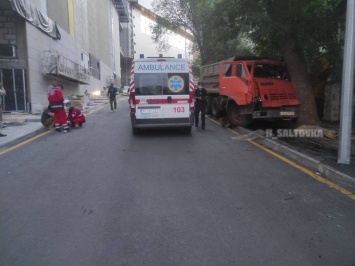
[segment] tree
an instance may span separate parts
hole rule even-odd
[[[224,38],[226,42],[221,42],[219,38],[224,35],[229,35],[231,27],[227,26],[228,21],[215,10],[216,1],[212,0],[155,0],[153,3],[154,12],[158,15],[157,24],[153,26],[153,39],[162,49],[167,48],[166,35],[170,30],[176,30],[181,29],[185,30],[193,36],[193,41],[194,45],[193,50],[200,56],[195,60],[201,64],[211,63],[222,60],[229,56],[235,54],[236,48],[246,53],[248,53],[242,45],[240,39],[236,33],[236,28],[233,29],[234,38]]]
[[[301,102],[298,124],[319,125],[319,120],[313,94],[309,71],[310,66],[320,53],[327,53],[333,61],[337,50],[337,23],[334,18],[333,10],[338,0],[300,0],[296,1],[292,0],[220,0],[216,8],[230,7],[225,11],[226,15],[229,19],[229,25],[240,28],[241,27],[244,32],[248,32],[251,39],[255,44],[255,51],[260,55],[265,55],[273,57],[281,57],[286,63],[292,79],[296,87],[298,97]],[[234,18],[231,14],[235,14]]]

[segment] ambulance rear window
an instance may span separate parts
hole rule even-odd
[[[162,86],[161,75],[163,74],[135,74],[135,91],[136,95],[161,95],[162,93]]]
[[[189,94],[189,73],[136,73],[135,76],[135,91],[136,95],[172,95]]]

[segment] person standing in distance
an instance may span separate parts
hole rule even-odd
[[[2,99],[4,95],[5,97],[6,93],[6,92],[3,86],[3,84],[4,83],[0,82],[0,137],[4,137],[8,135],[6,135],[1,133],[1,131],[3,126],[2,117]]]
[[[207,92],[205,88],[203,88],[201,83],[199,82],[197,87],[194,92],[195,102],[195,127],[198,127],[199,121],[199,114],[201,111],[201,126],[204,131],[205,127],[205,118],[206,106],[206,102]]]
[[[113,83],[111,83],[110,87],[109,87],[107,95],[109,98],[110,102],[111,112],[116,111],[117,105],[116,94],[117,96],[117,87],[116,89],[113,85]]]

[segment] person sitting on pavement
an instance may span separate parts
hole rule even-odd
[[[72,128],[73,127],[77,127],[75,126],[82,127],[82,124],[86,122],[86,120],[85,116],[80,110],[80,109],[73,106],[72,106],[70,101],[66,99],[65,101],[64,99],[64,103],[67,108],[69,108],[68,112],[67,121],[69,121]]]
[[[43,111],[41,118],[41,122],[43,126],[48,127],[46,126],[51,126],[53,123],[53,118],[54,114],[50,108],[50,106],[48,106],[48,108]]]

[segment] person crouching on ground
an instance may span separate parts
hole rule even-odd
[[[61,84],[58,84],[57,87],[53,87],[48,93],[48,97],[49,103],[50,108],[54,114],[54,116],[53,120],[55,128],[57,132],[61,132],[61,126],[62,124],[64,134],[65,133],[70,131],[67,122],[66,115],[63,103],[64,99],[62,91],[63,87]]]
[[[43,111],[41,118],[41,122],[43,126],[48,127],[46,126],[51,126],[53,124],[53,120],[54,114],[50,108],[50,106],[48,106],[48,108]]]
[[[82,124],[86,122],[86,119],[84,114],[77,108],[73,106],[71,106],[71,102],[68,100],[64,100],[64,103],[67,108],[69,108],[68,113],[67,120],[70,121],[71,127],[77,127],[75,126],[82,127]]]

